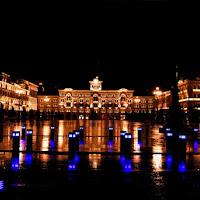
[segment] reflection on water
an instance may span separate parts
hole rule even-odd
[[[22,125],[26,125],[26,129],[33,129],[33,151],[46,151],[53,150],[52,145],[56,151],[68,151],[68,134],[81,126],[85,127],[84,128],[84,136],[82,144],[80,147],[80,151],[87,152],[120,152],[120,131],[125,131],[133,135],[132,146],[132,152],[139,153],[139,152],[148,151],[155,153],[166,153],[166,146],[165,135],[159,132],[159,126],[154,124],[146,123],[134,123],[126,121],[108,121],[100,120],[94,121],[88,120],[84,121],[72,120],[60,120],[53,123],[55,127],[55,135],[54,144],[51,140],[51,129],[52,121],[44,121],[36,124],[36,122],[32,123],[14,123],[6,122],[2,125],[3,127],[0,139],[0,150],[12,150],[12,140],[10,136],[12,131],[21,131]],[[200,153],[199,144],[199,139],[194,140],[187,140],[187,152]],[[22,151],[26,150],[26,145],[25,140],[20,140],[20,150]],[[114,127],[113,134],[113,139],[109,141],[109,130],[107,129],[111,126]],[[141,129],[141,135],[139,135],[138,130]]]
[[[11,133],[13,130],[17,131],[21,130],[22,124],[6,122],[2,125],[0,136],[0,191],[4,191],[5,179],[8,185],[18,185],[23,184],[32,185],[42,180],[43,182],[38,184],[49,185],[46,176],[51,177],[51,172],[54,181],[66,183],[78,180],[80,182],[84,180],[91,181],[103,181],[111,180],[131,183],[137,185],[136,183],[147,185],[148,190],[153,190],[156,199],[166,195],[165,190],[169,180],[164,173],[176,172],[181,174],[180,181],[187,179],[186,173],[193,172],[200,173],[200,159],[199,138],[187,140],[187,153],[185,157],[177,160],[171,155],[166,153],[166,142],[165,135],[159,132],[159,126],[154,124],[146,123],[136,123],[125,121],[109,121],[99,120],[95,121],[71,120],[68,121],[62,120],[52,122],[55,127],[55,136],[53,140],[51,137],[51,121],[45,121],[31,124],[27,122],[26,127],[33,130],[33,151],[26,152],[26,139],[20,138],[20,152],[17,154],[11,152],[12,148],[12,142]],[[81,126],[85,127],[83,140],[80,144],[79,149],[79,153],[72,155],[68,154],[69,149],[68,144],[69,141],[68,134]],[[132,146],[132,154],[128,155],[124,155],[120,153],[120,131],[125,131],[133,135]],[[113,132],[113,138],[109,139],[109,127],[114,127]],[[194,185],[197,189],[200,182],[197,175]],[[11,174],[8,181],[6,177],[8,174]],[[147,176],[149,179],[139,179]],[[41,170],[45,172],[40,174]],[[141,178],[138,174],[142,174]],[[138,131],[141,130],[141,135]]]

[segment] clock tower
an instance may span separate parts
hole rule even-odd
[[[90,85],[90,90],[97,91],[102,90],[102,85],[103,81],[99,81],[99,77],[98,76],[91,81],[89,81]]]

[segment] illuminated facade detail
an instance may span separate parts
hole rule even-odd
[[[15,83],[11,82],[11,80],[10,75],[6,74],[2,72],[0,75],[0,104],[4,106],[2,107],[6,110],[10,110],[13,108],[17,111],[25,109],[27,111],[33,110],[37,111],[37,98],[38,86],[33,83],[23,79],[18,79]]]
[[[146,96],[140,97],[140,102],[135,102],[136,97],[133,96],[134,90],[128,90],[124,88],[117,90],[102,90],[102,85],[103,81],[99,81],[98,76],[91,81],[89,81],[90,85],[90,90],[74,90],[70,88],[62,89],[63,90],[58,90],[59,94],[58,96],[46,96],[49,98],[49,102],[45,102],[44,99],[47,97],[43,95],[38,95],[38,109],[42,112],[53,112],[53,113],[57,112],[61,113],[65,116],[70,119],[90,119],[94,114],[99,119],[124,119],[127,113],[133,113],[131,112],[140,113],[151,112],[154,108],[154,96]]]
[[[191,109],[200,110],[200,78],[198,77],[194,80],[187,80],[189,79],[183,80],[179,80],[178,84],[179,94],[179,102],[182,110],[183,110],[186,112]],[[167,92],[163,92],[159,97],[159,104],[158,106],[160,110],[162,108],[168,110],[170,105],[171,105],[172,99],[171,91],[165,91]]]
[[[187,80],[181,80],[178,82],[179,94],[179,101],[183,110],[188,110],[189,108],[193,108],[199,110],[200,110],[200,78],[198,77],[197,76],[195,80],[191,80],[185,79]]]

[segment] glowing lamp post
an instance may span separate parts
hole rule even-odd
[[[129,155],[127,156],[131,155],[132,149],[132,141],[133,137],[131,133],[125,133],[125,137],[124,135],[125,139],[125,150],[124,148],[125,152],[125,155]]]
[[[26,133],[27,135],[27,149],[28,151],[32,151],[32,146],[33,134],[33,130],[31,129],[27,129]]]
[[[13,155],[17,155],[16,156],[19,154],[20,140],[20,131],[12,131],[13,146]]]

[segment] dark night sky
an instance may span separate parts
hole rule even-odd
[[[196,19],[197,12],[191,9],[192,15],[188,15],[186,7],[180,8],[174,4],[167,1],[133,1],[137,3],[121,3],[121,1],[104,1],[104,3],[80,6],[58,5],[28,5],[6,6],[3,13],[2,22],[2,31],[3,35],[1,45],[2,52],[1,57],[1,70],[14,76],[18,76],[34,82],[42,81],[50,87],[56,86],[60,88],[70,87],[74,89],[89,89],[89,81],[98,75],[100,80],[104,81],[103,85],[103,89],[119,89],[123,87],[128,89],[141,90],[151,90],[158,85],[165,90],[169,89],[175,77],[175,65],[179,65],[181,76],[186,77],[200,75],[199,47]]]

